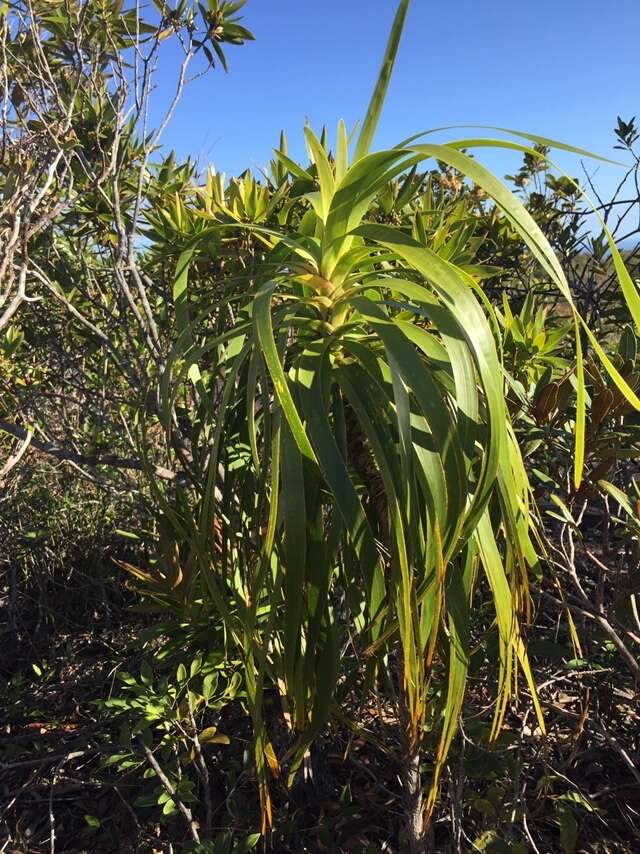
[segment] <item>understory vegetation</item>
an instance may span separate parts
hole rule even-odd
[[[616,121],[620,184],[603,199],[590,170],[598,155],[535,135],[493,128],[423,132],[382,152],[372,147],[410,2],[400,0],[373,95],[361,127],[302,131],[308,157],[297,162],[283,133],[266,169],[229,177],[165,150],[161,138],[189,81],[227,68],[228,53],[253,38],[242,19],[244,0],[154,1],[147,10],[118,0],[14,0],[0,5],[1,92],[0,191],[0,834],[1,852],[40,852],[426,852],[633,852],[640,842],[640,483],[637,462],[640,445],[640,135],[632,118]],[[170,41],[182,54],[164,117],[153,128],[148,121],[157,68]],[[514,152],[522,165],[502,181],[481,165],[484,148]],[[553,149],[574,154],[580,179],[553,167]]]

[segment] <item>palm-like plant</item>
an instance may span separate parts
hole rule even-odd
[[[312,165],[306,168],[277,151],[277,167],[284,182],[290,173],[305,192],[306,211],[294,227],[266,227],[264,212],[253,222],[242,221],[223,205],[201,215],[218,221],[199,231],[180,259],[174,292],[178,332],[162,391],[166,430],[171,440],[176,402],[190,381],[199,405],[192,432],[191,486],[170,503],[157,492],[177,537],[188,542],[213,603],[244,653],[247,690],[254,725],[256,760],[265,826],[272,820],[267,777],[288,763],[290,779],[297,773],[313,741],[336,709],[334,693],[352,677],[340,667],[347,650],[367,660],[361,691],[370,690],[380,672],[396,667],[404,733],[404,775],[412,851],[422,850],[425,826],[463,703],[469,659],[471,604],[479,584],[490,591],[499,638],[499,684],[492,734],[497,735],[520,668],[533,697],[540,728],[544,728],[520,625],[529,612],[528,574],[537,561],[529,485],[506,406],[498,322],[476,276],[427,244],[419,226],[394,228],[366,221],[374,200],[394,180],[428,158],[435,158],[475,182],[494,200],[571,306],[571,296],[560,266],[539,228],[518,200],[463,149],[494,143],[537,154],[526,144],[480,139],[438,145],[411,140],[391,150],[369,153],[410,0],[401,0],[378,83],[351,161],[346,127],[341,122],[334,156],[308,126],[304,131]],[[228,286],[219,328],[198,336],[204,317],[189,317],[189,268],[208,239],[237,228],[258,238],[264,248]],[[261,717],[265,680],[278,687],[292,735],[292,749],[277,759]],[[439,722],[440,732],[430,790],[423,804],[418,766],[427,716]],[[576,482],[581,476],[584,436],[584,390],[580,337],[577,333]],[[640,402],[587,330],[608,371],[632,404]],[[639,316],[637,291],[619,260],[621,282],[636,321]],[[432,678],[446,668],[446,686],[437,700]],[[581,320],[574,310],[574,327],[579,334]]]

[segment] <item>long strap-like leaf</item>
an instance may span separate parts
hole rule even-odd
[[[393,24],[379,76],[372,96],[361,132],[357,143],[354,160],[357,161],[369,152],[379,120],[393,70],[409,6],[411,0],[400,0],[399,6]]]

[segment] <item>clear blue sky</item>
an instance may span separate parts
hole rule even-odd
[[[445,2],[414,0],[375,146],[392,145],[416,131],[456,123],[494,124],[544,134],[614,157],[612,129],[619,113],[624,118],[640,114],[640,0],[449,0]],[[303,158],[302,131],[305,115],[318,130],[325,122],[332,134],[340,116],[351,126],[364,115],[396,6],[395,0],[249,0],[243,10],[245,25],[256,34],[256,42],[228,48],[229,76],[219,69],[190,86],[164,139],[181,156],[192,155],[230,174],[267,163],[282,127],[286,130],[293,154]],[[159,81],[159,101],[165,94],[178,57],[173,43],[167,41]],[[504,157],[480,152],[480,159],[502,176],[515,164]],[[603,166],[597,182],[610,187],[618,172]],[[581,174],[577,158],[557,157],[571,174]]]

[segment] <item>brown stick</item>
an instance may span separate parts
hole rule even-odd
[[[619,636],[613,627],[604,616],[588,609],[588,607],[579,605],[569,600],[562,602],[550,594],[545,592],[540,593],[544,599],[552,603],[557,607],[563,610],[568,607],[570,610],[596,622],[604,632],[614,645],[627,664],[630,670],[636,679],[640,681],[640,666],[636,658]]]
[[[157,761],[153,753],[144,743],[140,742],[149,763],[155,772],[166,791],[172,798],[184,816],[188,824],[190,833],[194,842],[200,842],[200,838],[198,833],[197,824],[193,818],[191,811],[183,802],[176,793],[175,789]]]
[[[31,438],[30,445],[33,449],[52,457],[61,462],[71,462],[77,465],[94,467],[103,466],[132,470],[144,470],[141,461],[131,458],[121,458],[110,455],[92,457],[78,453],[51,443]],[[5,432],[25,442],[30,433],[26,429],[0,418],[0,431]],[[157,477],[167,480],[173,480],[176,476],[174,472],[161,466],[156,466],[154,470]]]

